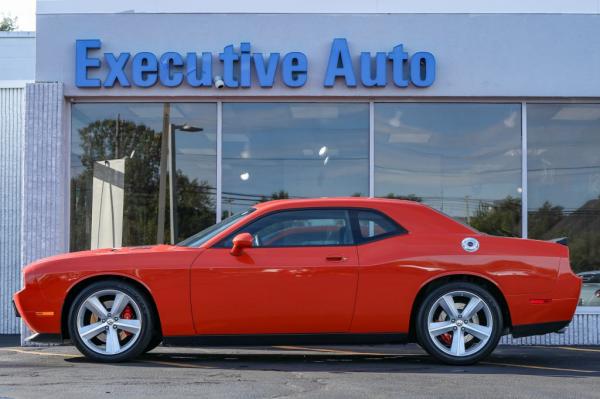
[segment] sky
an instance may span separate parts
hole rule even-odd
[[[0,18],[5,17],[3,16],[17,17],[17,31],[35,31],[36,18],[35,15],[36,0],[0,0]]]

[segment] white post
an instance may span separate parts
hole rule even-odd
[[[375,127],[374,118],[374,103],[372,100],[369,104],[369,197],[375,197],[375,181],[374,183],[375,175],[374,177],[375,172],[374,168],[375,164],[375,160],[374,158],[375,154],[374,143],[375,145],[374,131]]]
[[[527,143],[527,104],[523,101],[521,104],[521,111],[522,147],[522,162],[521,185],[521,197],[522,205],[521,209],[522,215],[522,238],[528,238],[528,180],[527,182],[528,174],[528,165],[527,161],[528,156]]]
[[[216,222],[220,222],[222,218],[222,102],[218,100],[217,105],[217,138],[216,159],[217,163],[216,168]]]

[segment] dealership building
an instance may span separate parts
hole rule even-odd
[[[22,115],[10,116],[22,124],[10,129],[1,124],[0,150],[14,157],[0,169],[1,180],[14,182],[2,197],[2,216],[17,223],[1,225],[3,253],[15,253],[1,264],[0,334],[17,334],[20,330],[10,307],[10,295],[20,284],[18,270],[29,262],[57,253],[104,247],[175,243],[229,215],[268,199],[343,196],[387,197],[420,201],[488,234],[540,239],[568,237],[575,272],[599,271],[598,277],[588,273],[575,319],[566,333],[516,339],[504,338],[505,343],[572,344],[600,344],[600,16],[596,1],[538,3],[532,1],[452,2],[337,1],[321,2],[228,1],[223,4],[175,0],[168,3],[110,0],[95,4],[74,1],[38,0],[34,82],[22,86]]]

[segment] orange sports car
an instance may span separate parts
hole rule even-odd
[[[319,199],[273,201],[259,204],[194,235],[179,244],[93,250],[55,256],[32,263],[24,269],[24,288],[13,296],[16,309],[35,333],[30,339],[40,341],[72,341],[85,356],[98,361],[115,362],[133,358],[159,345],[198,345],[359,344],[417,342],[434,357],[449,364],[471,364],[491,354],[503,334],[520,337],[558,331],[571,321],[580,293],[581,279],[572,273],[567,246],[552,242],[489,236],[464,225],[425,205],[408,201],[356,198]]]

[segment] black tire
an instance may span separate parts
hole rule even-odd
[[[146,353],[151,351],[157,347],[162,341],[163,339],[160,333],[159,332],[155,332],[147,347],[144,349],[143,353]]]
[[[444,363],[454,365],[466,365],[473,364],[489,356],[496,347],[502,334],[503,328],[503,321],[501,309],[493,295],[483,287],[472,283],[464,282],[452,282],[436,288],[427,293],[418,311],[415,325],[417,341],[431,356]],[[487,342],[471,336],[461,334],[465,342],[470,338],[473,353],[460,356],[452,355],[439,348],[444,345],[441,335],[450,335],[442,333],[439,338],[432,338],[429,332],[429,319],[430,312],[435,312],[434,305],[437,309],[436,302],[445,295],[457,292],[465,292],[476,296],[484,302],[490,312],[492,324],[490,333]],[[451,331],[450,341],[447,345],[451,347],[455,332]],[[460,317],[462,319],[462,314],[459,310]],[[466,325],[460,324],[466,329]],[[482,318],[488,317],[483,314]],[[462,331],[461,326],[457,328]],[[438,340],[436,345],[434,339]],[[461,319],[460,323],[465,323]]]
[[[121,362],[133,359],[142,354],[149,346],[152,340],[156,322],[153,315],[152,306],[146,295],[134,286],[120,280],[111,279],[92,283],[81,291],[74,300],[69,310],[68,321],[68,327],[70,336],[72,341],[79,351],[89,359],[99,362]],[[135,316],[141,321],[141,327],[138,336],[130,346],[125,350],[116,354],[102,354],[90,348],[79,335],[77,325],[77,319],[79,311],[85,301],[94,294],[108,290],[114,290],[122,292],[131,298],[139,309],[139,315]]]

